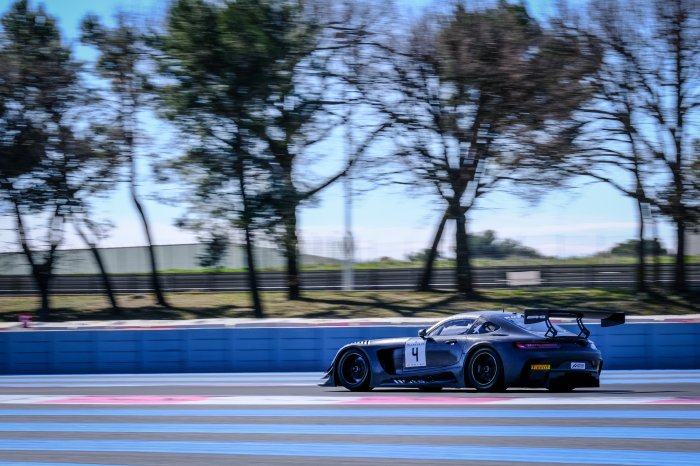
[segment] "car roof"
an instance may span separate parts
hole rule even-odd
[[[512,314],[521,315],[514,312],[506,312],[503,310],[485,310],[483,311],[475,311],[457,314],[444,319],[444,321],[455,319],[466,318],[493,317],[497,317],[507,315],[514,315]]]
[[[486,310],[482,311],[475,311],[457,314],[448,317],[442,320],[435,324],[437,325],[454,320],[464,319],[465,318],[476,319],[484,317],[490,319],[498,319],[504,316],[523,315],[518,313],[510,312],[506,312],[503,310]]]

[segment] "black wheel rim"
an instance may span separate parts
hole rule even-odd
[[[473,380],[480,386],[489,386],[496,380],[498,368],[496,359],[490,352],[484,352],[475,356],[472,362],[471,369]]]
[[[356,353],[350,353],[343,359],[343,363],[341,367],[341,374],[343,379],[350,385],[359,385],[364,381],[367,375],[368,369],[367,361],[365,359],[363,355]]]

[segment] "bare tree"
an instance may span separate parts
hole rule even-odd
[[[89,178],[99,172],[90,144],[90,128],[77,130],[77,114],[84,103],[78,77],[79,67],[72,57],[69,49],[62,42],[56,22],[41,8],[31,9],[25,0],[16,1],[2,18],[2,41],[0,45],[0,60],[3,72],[0,82],[0,197],[15,220],[19,244],[29,264],[41,296],[40,318],[45,321],[49,316],[49,296],[56,258],[56,252],[63,239],[65,222],[73,206],[81,202],[80,194],[85,192]],[[45,235],[32,233],[41,222],[46,222]]]
[[[685,236],[688,226],[697,220],[700,208],[699,193],[694,186],[693,164],[697,162],[697,153],[693,151],[692,121],[700,109],[698,62],[700,55],[700,2],[693,0],[663,0],[640,3],[606,1],[595,1],[590,7],[590,22],[581,30],[594,38],[603,49],[605,60],[595,78],[597,89],[593,100],[579,116],[581,123],[580,135],[576,139],[578,150],[570,154],[570,170],[607,183],[635,201],[638,210],[639,240],[643,245],[645,233],[645,205],[650,205],[672,220],[675,226],[677,246],[676,250],[674,287],[678,292],[687,290],[685,266]],[[645,290],[644,247],[639,247],[637,290]]]
[[[110,135],[122,158],[126,171],[130,197],[139,217],[147,245],[152,288],[158,305],[169,307],[161,285],[153,242],[153,234],[146,210],[138,189],[138,172],[137,153],[138,139],[141,134],[139,130],[139,117],[144,107],[144,99],[147,82],[143,66],[145,51],[142,35],[124,13],[116,16],[117,25],[112,29],[101,24],[97,16],[89,15],[83,20],[81,41],[94,47],[100,52],[94,67],[95,74],[109,83],[109,89],[101,92],[103,103],[111,112],[107,117],[112,120]]]
[[[469,10],[460,4],[449,14],[425,17],[413,30],[407,48],[399,56],[395,70],[401,96],[389,105],[396,121],[398,154],[420,181],[431,186],[446,205],[420,285],[421,290],[428,288],[433,258],[446,221],[454,218],[456,225],[457,284],[459,293],[473,293],[469,259],[469,248],[466,224],[468,211],[479,196],[495,187],[502,180],[527,180],[533,183],[543,182],[543,176],[533,176],[533,168],[546,168],[552,154],[567,147],[572,123],[570,115],[588,95],[584,77],[596,68],[597,59],[592,45],[561,29],[544,30],[527,13],[524,6],[501,3],[495,8]]]

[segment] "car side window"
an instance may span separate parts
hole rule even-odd
[[[491,333],[497,331],[500,327],[496,324],[492,322],[486,321],[477,324],[470,333],[475,334],[484,334]]]
[[[465,334],[467,332],[474,321],[470,319],[466,320],[462,319],[463,320],[456,320],[447,322],[433,332],[432,336],[448,336]]]

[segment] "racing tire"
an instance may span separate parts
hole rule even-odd
[[[368,391],[372,389],[370,386],[371,372],[371,367],[368,359],[364,352],[356,349],[350,349],[341,356],[338,361],[337,371],[338,381],[342,386],[351,391]]]
[[[503,381],[504,379],[503,375],[504,369],[500,358],[496,351],[492,348],[484,347],[475,351],[468,360],[465,372],[468,384],[478,391],[491,392],[503,391],[505,388]]]

